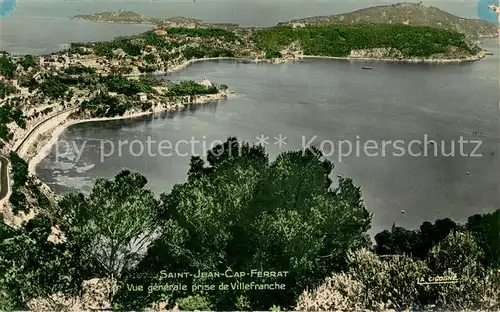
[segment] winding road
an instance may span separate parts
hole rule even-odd
[[[4,199],[8,193],[9,189],[9,178],[8,169],[9,159],[4,155],[0,155],[0,201],[4,200]],[[21,141],[19,141],[13,149],[17,154],[20,149],[37,129],[48,121],[52,120],[60,115],[77,109],[77,107],[73,107],[61,111],[55,114],[50,116],[43,120],[39,122],[25,135]]]
[[[37,129],[48,121],[52,120],[52,119],[57,117],[62,114],[66,113],[70,111],[74,111],[78,108],[74,107],[72,108],[66,109],[59,112],[51,116],[50,116],[43,120],[39,122],[30,130],[13,150],[18,154],[19,150],[30,137]]]

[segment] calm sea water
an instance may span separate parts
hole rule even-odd
[[[230,0],[221,1],[207,0],[148,0],[138,1],[92,0],[83,1],[75,0],[19,0],[17,7],[11,16],[0,21],[0,49],[13,53],[26,54],[40,54],[53,52],[61,49],[71,42],[108,40],[117,36],[136,34],[148,30],[151,26],[137,25],[120,25],[87,23],[68,20],[71,16],[111,10],[128,10],[150,16],[163,17],[183,16],[197,18],[209,22],[222,22],[237,23],[244,26],[272,26],[281,21],[311,16],[343,13],[371,6],[400,2],[393,1],[354,0],[350,1],[324,0],[252,1]],[[477,1],[437,1],[422,1],[427,5],[432,5],[458,15],[465,17],[477,18]]]
[[[61,138],[73,145],[58,144],[36,170],[40,177],[60,193],[78,189],[88,193],[96,177],[111,177],[123,167],[144,173],[155,193],[169,191],[174,184],[185,180],[190,156],[162,156],[158,154],[158,141],[167,140],[173,144],[193,138],[210,143],[233,135],[253,143],[262,134],[270,137],[268,148],[272,159],[281,151],[300,148],[316,135],[315,145],[327,140],[337,144],[339,140],[351,140],[354,149],[357,140],[361,145],[360,152],[339,159],[338,149],[332,155],[329,142],[322,147],[336,165],[333,176],[340,174],[352,177],[356,184],[361,185],[366,205],[374,213],[373,232],[389,227],[394,223],[408,227],[416,227],[426,220],[447,217],[462,221],[470,214],[488,212],[499,207],[499,176],[500,166],[499,135],[498,44],[492,41],[485,45],[496,54],[479,62],[457,65],[427,65],[327,60],[309,60],[284,65],[242,64],[228,61],[198,63],[167,78],[174,79],[200,79],[204,76],[218,83],[228,84],[237,94],[234,98],[211,105],[190,107],[181,112],[165,114],[158,118],[79,124],[69,128]],[[404,140],[407,145],[413,140],[424,140],[425,135],[446,145],[446,153],[451,150],[452,140],[456,145],[455,156],[434,156],[431,148],[427,157],[406,155],[400,157],[389,147],[385,156],[381,152],[382,141]],[[459,141],[462,136],[464,140],[481,140],[480,157],[465,157],[460,155]],[[376,157],[371,149],[367,154],[361,149],[367,140],[375,140],[380,148]],[[280,148],[272,137],[287,136],[286,144]],[[180,143],[179,152],[191,152],[186,144]],[[473,145],[464,143],[464,153],[470,154]],[[199,142],[195,147],[195,153],[202,153],[204,146]],[[111,144],[115,146],[114,155],[107,157],[103,153],[109,153]],[[142,155],[136,156],[142,144],[146,148]],[[360,68],[364,65],[373,66],[371,72]],[[148,141],[156,141],[147,152]],[[138,141],[130,151],[130,141]],[[421,152],[417,144],[412,151]],[[78,160],[78,150],[83,152]]]

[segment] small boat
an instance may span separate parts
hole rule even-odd
[[[368,70],[372,70],[372,67],[364,66],[362,66],[362,69]]]

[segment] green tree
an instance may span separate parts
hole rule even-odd
[[[3,53],[0,57],[0,74],[4,76],[5,78],[10,79],[14,79],[16,71],[16,66],[12,61],[7,54]]]
[[[10,298],[11,305],[18,309],[26,310],[26,305],[29,300],[40,297],[50,299],[51,295],[58,292],[73,295],[79,294],[83,280],[80,269],[81,265],[78,250],[74,249],[72,245],[64,243],[56,244],[48,240],[52,230],[52,219],[44,215],[39,215],[18,229],[12,228],[2,222],[0,224],[0,287],[3,291],[5,297]]]
[[[202,311],[209,311],[212,309],[212,305],[208,299],[199,295],[194,295],[196,296],[189,296],[184,298],[178,299],[176,303],[180,309],[188,311],[193,311],[197,310]]]
[[[482,215],[478,214],[469,217],[466,226],[467,230],[474,234],[483,250],[485,254],[485,265],[494,269],[500,269],[500,209],[497,209],[496,211]]]
[[[283,153],[271,164],[263,148],[238,142],[235,138],[229,138],[225,143],[214,147],[208,154],[206,167],[200,158],[192,158],[187,182],[175,186],[170,194],[162,194],[159,215],[163,221],[163,233],[134,272],[129,275],[129,281],[147,285],[158,281],[159,271],[164,270],[171,272],[223,271],[243,272],[258,268],[264,271],[289,271],[286,277],[254,277],[250,280],[256,283],[275,283],[287,285],[284,290],[267,291],[215,290],[206,294],[216,309],[234,309],[237,299],[243,295],[247,298],[252,309],[268,310],[273,304],[288,308],[304,288],[312,286],[324,279],[330,272],[345,268],[347,249],[369,245],[366,232],[369,228],[371,217],[361,201],[360,189],[354,186],[350,179],[340,180],[338,188],[332,189],[329,176],[334,165],[323,159],[318,149]],[[163,299],[174,299],[202,293],[154,292],[150,294],[124,291],[118,297],[120,302],[129,308],[133,308]],[[227,279],[205,279],[193,279],[192,284],[216,284]],[[247,277],[234,281],[250,281]]]
[[[53,76],[46,79],[42,82],[40,86],[41,90],[44,94],[45,95],[53,99],[57,99],[63,97],[68,90],[69,90],[69,86],[61,81],[61,79],[62,78]]]
[[[107,117],[120,116],[124,114],[131,106],[129,103],[123,102],[114,97],[109,96],[105,95],[99,95],[94,98],[81,102],[79,108],[78,113],[83,114],[89,113],[91,117]]]
[[[361,249],[349,253],[348,269],[346,273],[335,274],[314,290],[305,290],[299,298],[296,310],[309,311],[340,310],[383,310],[388,308],[399,310],[427,310],[431,305],[441,310],[466,310],[497,311],[500,306],[500,272],[482,265],[483,253],[472,234],[467,232],[456,232],[451,234],[431,249],[425,261],[414,259],[405,254],[379,256],[367,250]],[[440,278],[441,283],[426,284],[420,282],[428,282],[431,278]]]
[[[298,43],[306,55],[346,57],[353,50],[380,48],[387,48],[388,53],[387,57],[430,57],[437,54],[445,54],[454,58],[458,55],[470,55],[478,52],[478,47],[469,47],[466,36],[457,32],[427,27],[412,26],[397,24],[356,24],[352,25],[329,25],[328,27],[318,26],[304,28],[280,27],[269,28],[256,31],[251,38],[257,49],[265,52],[268,58],[278,57],[281,50],[293,43]],[[449,55],[450,47],[454,47],[457,51],[456,55]]]
[[[462,226],[447,218],[445,219],[437,219],[434,224],[427,221],[422,224],[419,230],[409,230],[394,225],[391,230],[385,230],[379,233],[374,237],[376,245],[375,248],[375,252],[380,255],[385,255],[408,254],[423,260],[427,257],[430,249],[446,238],[449,234],[461,229]]]
[[[182,81],[179,83],[173,84],[169,86],[166,95],[169,96],[182,96],[189,95],[210,94],[214,94],[219,92],[215,86],[207,87],[198,83],[194,81]]]
[[[95,69],[91,67],[81,66],[71,66],[66,68],[65,67],[64,71],[66,74],[73,75],[89,74],[93,74],[97,71]]]
[[[373,311],[386,308],[393,308],[399,310],[410,309],[419,306],[419,296],[422,290],[418,283],[420,279],[427,277],[430,272],[425,263],[411,258],[405,255],[399,255],[392,257],[381,257],[365,249],[349,252],[348,263],[349,268],[347,273],[335,274],[314,290],[305,290],[300,297],[295,310],[316,311],[332,310],[330,311],[361,310],[367,309]]]
[[[478,309],[490,308],[490,298],[484,296],[492,286],[497,290],[500,280],[495,281],[491,280],[496,286],[485,284],[486,279],[490,274],[487,269],[483,266],[484,255],[483,251],[472,234],[468,232],[458,232],[451,234],[437,245],[431,249],[426,260],[434,275],[446,277],[457,280],[457,283],[440,285],[435,290],[437,293],[437,304],[445,308],[456,310],[480,308]],[[497,307],[500,302],[496,302]]]
[[[17,89],[13,86],[12,85],[0,82],[0,98],[3,99],[9,95],[17,92]]]
[[[155,55],[151,54],[148,54],[144,56],[144,61],[149,64],[155,64],[156,60],[156,59]]]
[[[33,68],[37,66],[37,63],[35,59],[32,55],[26,55],[20,62],[20,63],[25,70],[30,69],[28,68]]]
[[[61,230],[67,234],[69,240],[76,236],[78,241],[90,242],[81,246],[94,266],[94,272],[100,276],[111,278],[120,278],[122,274],[133,267],[147,248],[152,239],[156,229],[155,224],[155,214],[157,210],[157,202],[152,192],[144,188],[147,183],[146,178],[139,174],[124,170],[116,175],[114,179],[98,179],[88,197],[81,194],[73,194],[67,195],[59,202],[58,220],[61,220]]]
[[[13,187],[16,188],[24,186],[28,180],[28,163],[23,159],[15,152],[11,150],[10,155],[10,160],[12,165],[13,179],[14,180]]]
[[[237,41],[241,42],[241,39],[232,31],[220,28],[196,28],[190,29],[192,28],[168,28],[167,32],[169,36],[176,36],[199,37],[209,37],[218,38],[225,41],[229,42],[233,42]]]

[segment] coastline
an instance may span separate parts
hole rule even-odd
[[[218,57],[194,59],[188,60],[169,69],[165,72],[160,72],[157,74],[166,74],[179,71],[197,62],[209,61],[228,60],[243,61],[257,64],[261,63],[274,64],[281,64],[294,61],[298,61],[306,59],[329,59],[333,60],[366,61],[400,62],[405,63],[459,63],[477,61],[482,59],[487,55],[484,50],[476,55],[462,59],[407,59],[385,58],[364,58],[321,56],[301,55],[296,55],[275,59],[250,59],[234,57]],[[43,131],[43,133],[53,130],[48,141],[44,143],[43,147],[35,152],[33,157],[29,159],[28,164],[29,173],[36,176],[36,166],[49,154],[52,147],[57,141],[63,132],[69,127],[76,124],[88,122],[129,119],[175,110],[175,107],[155,108],[151,111],[130,113],[122,116],[93,118],[85,119],[71,119],[61,123],[53,123],[49,131]],[[211,101],[205,96],[201,101],[193,102],[199,104]],[[29,142],[33,136],[37,136],[42,133],[34,133],[25,141]],[[220,93],[219,96],[227,97],[229,93]]]
[[[66,129],[71,126],[82,123],[90,122],[105,121],[126,119],[130,119],[134,118],[153,114],[158,113],[165,110],[152,111],[141,112],[112,117],[103,117],[84,119],[70,119],[51,128],[53,130],[51,134],[51,138],[45,143],[41,149],[36,152],[34,156],[30,159],[28,167],[29,173],[36,176],[36,167],[43,159],[49,155],[51,150],[52,146],[56,144],[59,138]]]
[[[487,52],[483,50],[476,55],[472,55],[464,58],[446,59],[437,59],[415,58],[385,58],[363,57],[339,57],[323,56],[301,55],[301,59],[323,59],[342,60],[357,61],[355,60],[364,61],[377,61],[388,62],[411,63],[436,63],[440,64],[451,63],[462,63],[478,61],[482,59],[487,56]]]
[[[63,122],[51,122],[49,130],[31,134],[29,136],[26,140],[26,142],[30,142],[32,138],[41,134],[51,131],[50,138],[47,142],[44,142],[42,147],[35,152],[33,156],[28,161],[28,171],[31,175],[36,176],[36,166],[45,158],[49,155],[52,148],[57,142],[64,131],[69,127],[78,124],[90,122],[95,122],[117,120],[132,119],[144,116],[159,114],[165,112],[175,111],[179,107],[183,107],[174,104],[173,106],[155,108],[149,111],[126,113],[122,116],[89,118],[81,119],[67,119]],[[198,104],[202,105],[213,101],[217,101],[225,99],[231,95],[231,92],[223,92],[213,95],[205,95],[189,104]]]
[[[205,61],[227,60],[244,61],[252,63],[262,63],[266,61],[264,60],[255,60],[243,58],[233,57],[213,57],[209,58],[203,58],[193,59],[187,60],[180,64],[166,70],[168,71],[164,72],[160,72],[160,74],[166,74],[170,73],[177,72],[195,63]]]
[[[444,59],[407,58],[409,59],[394,58],[359,57],[343,57],[325,56],[303,55],[304,54],[272,59],[253,59],[233,57],[218,57],[194,59],[188,60],[164,72],[159,72],[162,74],[176,72],[185,68],[195,63],[205,61],[228,60],[242,61],[257,64],[281,64],[294,61],[298,61],[306,59],[316,59],[337,60],[360,61],[377,61],[388,62],[411,63],[463,63],[477,61],[481,60],[488,55],[486,51],[482,50],[480,53],[464,58]]]

